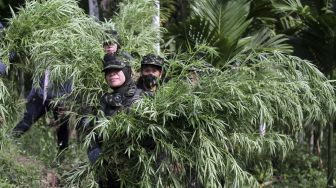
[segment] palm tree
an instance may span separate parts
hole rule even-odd
[[[279,35],[275,35],[275,33],[265,27],[253,28],[254,31],[250,29],[254,20],[250,16],[251,6],[251,2],[247,0],[231,1],[226,1],[208,0],[206,1],[196,1],[192,4],[191,13],[187,21],[179,23],[168,29],[169,32],[167,38],[172,38],[175,40],[177,49],[181,48],[184,49],[192,48],[196,45],[203,44],[214,47],[219,54],[219,58],[213,61],[222,65],[241,51],[258,50],[264,50],[280,49],[287,52],[291,49],[283,43],[285,41],[283,36]]]

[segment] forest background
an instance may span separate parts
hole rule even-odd
[[[280,54],[290,54],[310,61],[326,76],[328,85],[333,83],[335,66],[336,1],[315,1],[285,0],[281,1],[253,0],[224,1],[208,0],[203,2],[180,0],[161,0],[160,5],[161,47],[162,54],[173,59],[189,60],[197,51],[208,52],[204,59],[220,69],[226,70],[226,66],[244,67],[248,55],[256,57],[263,53]],[[61,157],[57,155],[53,128],[45,125],[51,123],[51,115],[39,121],[24,137],[17,141],[8,139],[8,132],[18,121],[24,109],[24,99],[32,84],[31,75],[42,73],[33,71],[24,64],[10,67],[7,76],[3,77],[1,81],[11,95],[4,95],[4,89],[0,98],[4,103],[5,108],[1,109],[2,118],[0,164],[0,187],[53,187],[70,185],[69,181],[75,179],[69,172],[73,169],[80,168],[83,161],[88,161],[84,150],[74,137],[70,148]],[[283,151],[285,156],[277,155],[253,157],[253,152],[249,153],[249,158],[254,158],[257,162],[244,164],[244,170],[252,175],[261,186],[289,187],[327,187],[335,184],[335,179],[333,175],[335,159],[329,161],[336,148],[332,145],[334,125],[333,121],[334,107],[320,105],[316,109],[321,111],[321,118],[316,118],[301,126],[293,126],[289,125],[278,132],[286,133],[292,139],[289,144],[284,144],[288,151]],[[152,27],[152,17],[156,14],[155,9],[139,10],[137,16],[142,14],[147,18],[146,23],[137,23],[138,17],[128,15],[127,3],[141,4],[141,1],[104,0],[99,1],[79,1],[78,6],[84,9],[85,13],[102,20],[111,18],[125,43],[125,49],[132,52],[136,59],[150,52],[154,52],[155,36],[150,31],[141,37],[152,42],[138,41],[137,45],[128,45],[127,41],[137,40],[139,28],[130,28],[129,23],[143,24]],[[7,19],[12,17],[10,6],[14,12],[20,12],[16,7],[25,6],[25,2],[0,0],[0,19],[6,26],[10,26]],[[85,185],[95,185],[93,177],[89,175],[81,184]],[[324,100],[334,101],[335,94]],[[288,61],[295,61],[285,56],[279,56]],[[145,48],[141,50],[141,44],[148,44]],[[170,54],[183,54],[177,57]],[[245,80],[246,76],[236,80]],[[127,29],[134,29],[131,34]],[[279,60],[271,56],[271,60]],[[255,132],[259,132],[258,125]],[[255,58],[258,63],[261,59]],[[325,92],[320,95],[326,96]]]

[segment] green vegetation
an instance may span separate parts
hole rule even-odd
[[[43,187],[47,186],[72,187],[97,187],[92,170],[100,168],[100,174],[113,167],[125,187],[186,187],[188,172],[195,171],[198,180],[206,187],[221,187],[225,181],[225,187],[256,187],[261,186],[288,187],[327,187],[326,163],[327,135],[326,125],[334,121],[336,106],[333,82],[334,74],[335,13],[332,0],[321,3],[294,0],[274,1],[260,0],[256,1],[242,0],[213,0],[182,2],[179,9],[176,1],[162,0],[162,6],[161,50],[167,61],[166,72],[169,82],[163,85],[153,98],[145,98],[137,102],[128,114],[121,113],[109,119],[100,115],[97,127],[84,140],[78,141],[74,132],[69,149],[58,154],[51,113],[38,121],[29,132],[19,139],[13,139],[10,132],[22,115],[24,108],[23,93],[16,88],[33,83],[36,87],[47,66],[51,71],[51,80],[57,85],[71,78],[74,84],[73,93],[57,99],[53,103],[65,103],[70,117],[72,130],[81,116],[81,109],[90,106],[98,106],[100,95],[108,90],[101,72],[102,41],[115,40],[105,31],[116,29],[121,40],[123,50],[131,52],[134,57],[132,64],[138,69],[141,57],[148,53],[155,53],[154,45],[157,40],[157,31],[152,25],[152,17],[155,12],[153,1],[133,0],[121,1],[118,7],[118,14],[109,21],[97,21],[85,14],[75,1],[70,0],[36,1],[27,1],[25,6],[14,11],[0,40],[0,56],[8,68],[8,76],[0,77],[0,187]],[[103,137],[104,152],[97,164],[90,164],[86,155],[86,149],[97,132]],[[187,4],[189,8],[183,9],[185,17],[174,20],[169,18]],[[18,62],[10,65],[8,54],[15,50],[19,56]],[[198,80],[194,83],[189,82],[191,68],[199,71]],[[18,75],[33,78],[24,84]],[[154,142],[155,147],[148,149],[147,141]],[[211,63],[214,67],[204,67],[204,61]]]

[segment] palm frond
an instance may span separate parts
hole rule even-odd
[[[217,48],[217,52],[221,55],[218,56],[224,61],[233,56],[238,41],[246,31],[251,21],[248,17],[250,4],[249,1],[242,0],[236,1],[225,1],[225,2],[214,0],[209,0],[205,1],[195,1],[192,7],[193,12],[187,21],[174,27],[169,31],[175,40],[176,37],[176,42],[177,48],[193,48],[197,45],[204,44]],[[213,62],[219,63],[219,61],[215,61]]]
[[[292,52],[292,48],[289,44],[285,44],[288,40],[286,36],[281,34],[276,34],[272,31],[270,29],[264,28],[258,31],[257,31],[255,35],[248,37],[240,39],[238,44],[237,46],[236,53],[242,52],[246,52],[251,50],[256,51],[265,51],[263,52],[270,51],[275,51],[273,50],[281,51],[285,53],[290,53]]]
[[[316,21],[306,21],[307,29],[303,30],[300,37],[307,40],[303,40],[303,44],[306,49],[307,47],[310,53],[311,53],[313,58],[311,59],[325,74],[330,74],[335,66],[334,55],[336,40],[335,36],[336,22],[336,16],[333,14],[324,14],[316,17]]]

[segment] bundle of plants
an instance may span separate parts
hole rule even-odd
[[[120,113],[110,119],[98,114],[99,120],[95,128],[85,139],[88,146],[98,133],[103,139],[102,155],[93,166],[79,170],[76,174],[82,174],[89,169],[95,169],[99,177],[103,177],[110,172],[114,172],[124,187],[185,187],[192,185],[201,185],[205,187],[240,186],[258,186],[257,176],[261,173],[272,173],[271,157],[284,157],[293,147],[293,138],[311,122],[326,123],[334,116],[336,107],[332,98],[334,94],[333,88],[325,77],[310,63],[295,57],[277,52],[271,53],[252,53],[247,56],[237,56],[233,59],[239,66],[226,66],[221,70],[213,68],[209,71],[192,61],[182,64],[177,61],[172,61],[167,72],[173,74],[170,81],[162,86],[153,98],[149,97],[144,97],[135,104],[129,113]],[[193,71],[196,66],[197,81],[190,82],[189,78]],[[261,171],[254,170],[260,167]],[[78,175],[71,178],[80,178]]]
[[[50,79],[53,84],[57,86],[69,80],[73,81],[73,90],[70,101],[72,105],[79,106],[94,106],[98,104],[98,99],[103,90],[107,90],[107,86],[104,81],[103,74],[101,74],[102,58],[104,54],[102,45],[104,41],[115,41],[119,39],[123,50],[143,55],[153,50],[153,45],[156,40],[156,29],[151,26],[151,18],[154,8],[151,1],[131,1],[120,5],[120,14],[111,21],[99,22],[85,14],[83,10],[79,8],[77,2],[72,0],[62,0],[48,1],[44,0],[42,1],[30,1],[26,3],[24,7],[18,8],[16,15],[13,11],[13,17],[8,20],[8,27],[3,31],[4,36],[1,42],[1,56],[6,64],[9,64],[8,54],[13,51],[17,53],[18,62],[13,64],[8,70],[16,69],[28,72],[32,75],[35,87],[39,87],[38,81],[45,73],[46,68],[50,70]],[[111,35],[112,30],[118,31],[118,37]]]
[[[55,86],[60,85],[69,80],[73,81],[75,86],[74,90],[84,94],[86,93],[78,90],[85,88],[95,88],[95,93],[99,93],[102,89],[100,82],[102,78],[100,72],[103,53],[102,42],[105,40],[116,40],[107,31],[113,28],[113,24],[108,22],[102,24],[85,14],[83,10],[79,8],[76,1],[68,0],[56,0],[54,1],[31,1],[26,3],[25,7],[20,7],[15,15],[13,12],[13,16],[8,22],[8,27],[4,30],[1,48],[1,55],[5,62],[8,63],[8,54],[15,51],[17,55],[17,61],[9,67],[9,70],[19,67],[21,71],[30,72],[33,78],[35,87],[39,87],[40,78],[44,76],[46,68],[50,70],[50,80]]]

